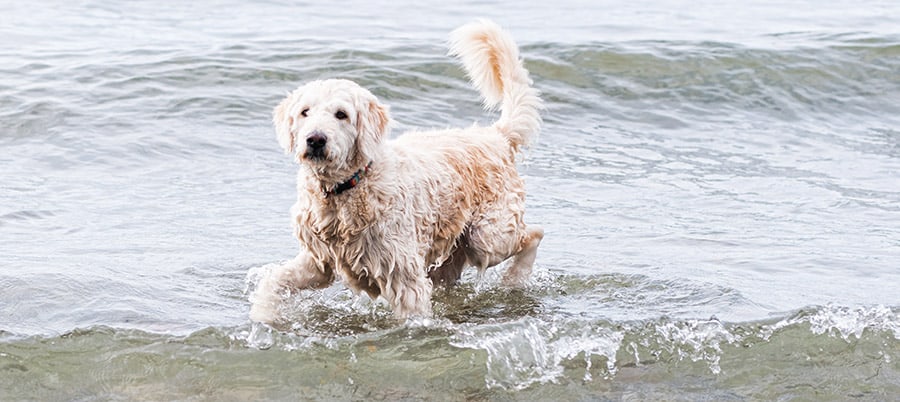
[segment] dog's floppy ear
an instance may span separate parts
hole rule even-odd
[[[279,144],[284,150],[286,154],[290,154],[294,151],[295,143],[294,133],[292,131],[292,127],[294,122],[294,118],[289,111],[295,97],[294,94],[290,94],[273,110],[273,123],[275,127],[277,140]]]
[[[363,158],[372,161],[380,144],[387,135],[390,127],[390,119],[387,106],[380,104],[376,98],[370,95],[357,100],[357,120],[356,124],[357,132],[357,150]]]
[[[364,101],[362,107],[358,108],[357,121],[357,132],[368,139],[374,142],[380,142],[387,133],[390,121],[388,107],[381,104],[373,97]]]

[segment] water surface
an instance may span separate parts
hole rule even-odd
[[[54,1],[6,4],[0,28],[0,399],[442,399],[839,399],[886,400],[900,394],[900,76],[900,7],[892,2],[664,2],[442,3],[411,6],[394,3],[309,4],[288,2],[117,3],[101,0],[76,4]],[[355,297],[339,286],[298,296],[286,310],[296,324],[277,332],[250,325],[247,296],[261,269],[291,257],[296,247],[288,226],[296,168],[279,150],[269,120],[271,110],[288,91],[311,78],[342,77],[358,81],[392,107],[396,135],[408,129],[471,125],[493,121],[444,46],[448,31],[479,16],[492,18],[512,31],[547,106],[543,133],[520,167],[528,187],[528,221],[546,228],[533,280],[525,290],[502,289],[493,270],[483,279],[467,273],[462,286],[436,293],[434,320],[399,323],[382,303]]]

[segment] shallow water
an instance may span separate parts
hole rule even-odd
[[[117,399],[550,399],[895,399],[900,393],[900,36],[900,7],[892,2],[769,3],[585,2],[402,5],[369,3],[316,6],[274,2],[118,3],[101,0],[76,4],[53,2],[7,4],[0,19],[0,400]],[[544,130],[520,169],[528,184],[528,221],[546,228],[532,283],[524,291],[501,288],[494,270],[481,279],[468,272],[462,286],[436,293],[434,320],[398,323],[382,303],[355,297],[339,286],[299,295],[286,310],[296,324],[279,332],[249,324],[247,295],[261,269],[291,257],[295,248],[288,222],[296,168],[279,150],[269,122],[270,111],[287,91],[310,79],[339,76],[357,80],[391,106],[397,133],[414,128],[461,126],[492,120],[443,45],[448,31],[477,17],[490,17],[512,31],[547,105]]]

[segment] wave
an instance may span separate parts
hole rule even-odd
[[[154,397],[176,397],[190,388],[182,383],[165,390],[155,388],[172,385],[172,375],[186,372],[208,383],[223,381],[237,370],[263,384],[280,381],[267,364],[303,377],[291,379],[318,388],[325,384],[352,384],[354,389],[379,389],[386,372],[409,380],[391,379],[389,388],[400,395],[416,397],[453,390],[453,378],[484,396],[512,392],[535,396],[547,387],[558,390],[575,385],[613,397],[628,389],[636,395],[651,396],[664,389],[680,389],[686,377],[693,384],[707,384],[707,397],[728,388],[733,396],[812,395],[852,396],[862,388],[864,396],[875,397],[898,387],[893,381],[900,372],[896,357],[900,351],[900,310],[883,306],[847,307],[829,305],[804,309],[782,317],[757,322],[727,323],[714,319],[672,319],[664,317],[639,321],[619,322],[559,316],[528,316],[502,322],[456,324],[446,320],[421,320],[387,328],[370,328],[351,334],[282,332],[250,325],[226,328],[208,328],[182,337],[103,327],[76,330],[59,336],[18,338],[0,331],[0,369],[9,374],[3,383],[7,397],[24,386],[15,379],[29,375],[35,385],[55,375],[90,394],[113,384],[121,396],[123,383],[158,392]],[[371,305],[346,315],[335,314],[337,320],[371,315]],[[75,371],[96,373],[96,379],[75,378]],[[804,382],[820,383],[817,389],[802,390]],[[272,378],[258,378],[263,370]],[[328,375],[319,372],[325,365]]]
[[[827,306],[807,309],[773,322],[728,324],[715,319],[705,320],[679,320],[661,319],[634,323],[583,322],[564,320],[525,319],[517,322],[463,329],[453,336],[452,346],[480,350],[486,354],[486,383],[488,387],[522,389],[534,383],[559,381],[569,367],[578,366],[583,368],[585,382],[597,377],[613,380],[621,368],[660,365],[673,369],[683,363],[699,363],[707,369],[709,374],[729,377],[742,374],[747,368],[741,366],[741,362],[756,361],[760,363],[781,358],[778,354],[818,356],[817,364],[844,365],[843,355],[852,354],[854,348],[875,348],[872,364],[891,363],[892,356],[900,349],[900,322],[896,311],[883,306],[852,308]],[[836,355],[822,356],[822,348],[837,351]],[[696,367],[689,367],[686,371],[698,374]]]
[[[900,58],[900,42],[895,38],[867,38],[863,40],[825,41],[804,46],[756,48],[730,43],[704,42],[674,42],[652,41],[564,46],[553,44],[538,45],[526,49],[527,64],[551,100],[590,110],[600,104],[618,119],[632,120],[648,118],[640,109],[652,108],[660,111],[659,124],[665,123],[666,110],[678,111],[677,115],[703,116],[719,121],[731,121],[733,113],[762,113],[771,118],[794,121],[805,120],[805,116],[831,113],[889,116],[896,115],[900,78],[896,73]],[[668,126],[687,126],[686,122],[669,119]]]
[[[82,53],[57,52],[21,59],[23,65],[1,70],[9,75],[8,85],[0,85],[9,111],[0,115],[5,120],[20,122],[17,135],[62,124],[78,124],[78,120],[99,114],[112,114],[125,129],[133,119],[200,119],[213,114],[233,125],[245,125],[267,120],[270,109],[280,96],[300,83],[316,78],[343,77],[356,80],[379,95],[396,101],[401,112],[420,100],[439,103],[471,98],[473,112],[480,109],[477,96],[460,96],[471,91],[455,61],[444,55],[444,49],[433,44],[418,46],[405,45],[377,51],[337,49],[316,46],[301,48],[286,44],[262,42],[213,48],[181,49],[136,49],[122,54],[100,49],[87,50]],[[628,111],[648,106],[710,116],[725,110],[761,110],[788,120],[812,111],[873,114],[898,114],[900,40],[893,37],[830,36],[803,41],[803,46],[778,47],[780,42],[794,43],[791,36],[772,36],[772,47],[762,48],[719,42],[649,41],[574,44],[546,43],[523,46],[523,56],[538,86],[555,108],[608,108],[611,99]]]
[[[19,399],[23,395],[47,400],[61,397],[179,399],[200,394],[221,398],[284,399],[291,395],[267,394],[261,390],[296,391],[315,399],[371,397],[429,399],[449,393],[471,399],[507,397],[573,399],[588,397],[659,399],[676,392],[688,399],[809,397],[861,395],[874,398],[899,390],[895,380],[900,373],[900,308],[880,305],[860,306],[824,305],[747,321],[697,317],[704,313],[746,308],[748,301],[731,289],[683,281],[661,281],[639,275],[612,274],[591,276],[561,275],[537,269],[533,284],[524,290],[499,288],[491,270],[482,279],[468,277],[457,287],[435,292],[435,318],[397,323],[384,303],[355,296],[339,285],[315,292],[301,292],[281,311],[293,324],[279,330],[256,324],[210,327],[187,333],[157,332],[118,326],[94,326],[57,335],[24,335],[0,331],[0,399]],[[245,280],[249,293],[266,265],[250,269]]]

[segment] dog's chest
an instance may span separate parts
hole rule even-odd
[[[310,250],[319,261],[327,262],[333,267],[343,271],[348,269],[354,272],[361,272],[370,268],[361,265],[375,263],[365,255],[377,255],[384,244],[377,239],[378,226],[355,217],[350,218],[334,213],[315,216],[311,214],[301,214],[297,216],[296,233],[298,240]]]

